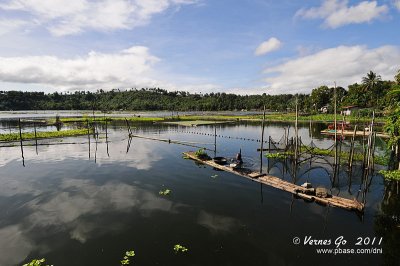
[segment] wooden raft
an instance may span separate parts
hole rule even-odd
[[[221,170],[245,177],[245,178],[279,189],[286,191],[306,200],[341,208],[352,211],[362,212],[364,208],[364,204],[361,203],[354,199],[353,200],[335,196],[333,195],[326,198],[321,198],[314,195],[306,194],[310,192],[310,189],[288,182],[277,177],[265,174],[266,173],[261,174],[258,172],[251,171],[250,169],[242,168],[235,169],[231,167],[223,165],[219,165],[212,160],[203,160],[196,157],[194,152],[184,152],[183,154],[193,160],[201,162],[205,164]]]

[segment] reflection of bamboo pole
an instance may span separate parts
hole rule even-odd
[[[355,142],[355,138],[357,127],[357,125],[355,125],[353,134],[351,142],[351,145],[349,159],[349,168],[352,169],[353,160],[354,156]]]
[[[261,139],[260,156],[260,173],[262,173],[263,159],[263,148],[264,138],[265,122],[265,104],[264,106],[263,115],[262,126]]]

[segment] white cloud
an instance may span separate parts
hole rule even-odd
[[[4,19],[0,19],[0,36],[14,31],[19,29],[27,24],[27,22],[17,19],[9,19],[11,20]]]
[[[395,6],[398,10],[399,12],[400,10],[400,0],[394,0],[394,4]]]
[[[330,28],[337,28],[349,24],[358,24],[368,22],[381,17],[388,12],[388,8],[386,5],[378,6],[377,1],[363,1],[356,5],[352,6],[348,6],[348,0],[325,0],[323,4],[319,7],[315,7],[308,9],[301,9],[297,11],[295,17],[300,17],[308,19],[324,19],[324,26]]]
[[[281,43],[277,38],[273,37],[265,41],[258,46],[255,51],[255,55],[258,56],[266,54],[279,49],[280,48],[282,44]]]
[[[400,48],[395,46],[384,46],[373,49],[369,49],[365,46],[339,46],[339,47],[322,50],[316,53],[291,60],[277,66],[266,68],[265,73],[269,75],[265,80],[268,84],[268,93],[276,94],[283,93],[294,93],[299,92],[306,93],[310,92],[313,88],[323,85],[333,85],[335,80],[339,86],[345,87],[356,82],[360,82],[362,77],[370,70],[378,73],[384,79],[388,79],[392,80],[395,73],[399,67],[400,57]]]
[[[150,54],[147,47],[139,46],[132,46],[134,47],[115,53],[105,54],[103,53],[91,52],[86,56],[67,59],[51,56],[2,57],[0,57],[0,81],[8,82],[46,85],[59,88],[69,89],[80,88],[84,89],[99,88],[114,88],[118,87],[123,88],[139,86],[151,86],[157,83],[156,79],[151,78],[153,65],[160,60],[158,58]]]
[[[130,29],[148,23],[152,16],[163,12],[172,6],[176,6],[195,3],[195,0],[99,0],[95,1],[83,0],[65,1],[67,0],[11,0],[6,3],[0,4],[0,9],[11,11],[15,10],[27,12],[48,29],[54,36],[61,36],[75,34],[88,30],[107,31],[126,29]]]

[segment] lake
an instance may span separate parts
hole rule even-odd
[[[333,180],[332,159],[309,159],[296,167],[288,160],[268,159],[263,157],[263,171],[297,184],[311,182],[314,186],[323,185],[334,195],[361,200],[365,191],[366,208],[363,215],[337,208],[323,206],[295,198],[289,193],[193,162],[182,158],[182,151],[197,151],[197,146],[209,148],[209,155],[214,155],[214,126],[185,127],[147,123],[130,124],[135,134],[149,137],[183,141],[183,145],[138,138],[129,139],[126,124],[114,122],[107,127],[107,144],[104,124],[98,126],[99,136],[97,143],[91,135],[89,144],[87,136],[38,141],[44,145],[24,147],[23,163],[19,146],[0,148],[0,265],[21,265],[35,258],[45,258],[48,263],[56,266],[85,265],[118,265],[126,250],[134,250],[136,254],[131,261],[131,265],[380,265],[390,265],[398,259],[399,240],[391,239],[386,219],[398,211],[397,205],[393,206],[392,200],[384,201],[389,189],[377,171],[385,168],[377,166],[375,173],[369,176],[367,191],[362,190],[362,173],[359,165],[355,166],[350,179],[347,166],[342,166],[337,177]],[[240,123],[217,125],[216,154],[233,158],[241,148],[245,166],[256,170],[260,168],[259,142],[261,131],[260,123]],[[318,134],[326,125],[314,124],[310,129],[308,124],[300,124],[299,133],[304,143],[309,144],[312,140],[317,147],[328,148],[334,143],[333,139]],[[317,254],[317,248],[334,248],[334,242],[340,240],[344,249],[383,248],[383,254]],[[289,123],[267,123],[265,130],[265,141],[269,136],[279,141]],[[331,245],[303,245],[310,237],[314,240],[331,240]],[[5,131],[16,124],[12,120],[2,120],[0,126]],[[359,237],[377,241],[373,244],[355,245]],[[189,249],[184,253],[176,253],[173,249],[177,243]],[[378,142],[377,152],[384,152],[384,142]],[[172,191],[167,195],[158,194],[165,189]],[[301,244],[294,244],[296,236],[301,240]],[[289,134],[294,134],[293,123]],[[28,124],[23,130],[31,130]]]

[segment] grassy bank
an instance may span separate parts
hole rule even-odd
[[[106,118],[109,121],[123,121],[126,119],[133,122],[147,122],[170,121],[182,121],[201,120],[224,121],[262,121],[262,115],[182,115],[184,116],[164,117],[145,117],[141,116],[117,117],[99,117],[93,118],[92,116],[76,117],[70,117],[60,118],[59,121],[64,123],[73,122],[83,122],[87,121],[92,122],[94,121],[99,122],[105,122]],[[315,115],[301,115],[297,118],[299,122],[307,122],[311,120],[317,122],[334,122],[334,114],[317,114]],[[274,113],[266,115],[266,121],[279,122],[294,122],[296,118],[294,113]],[[350,122],[364,122],[366,123],[371,121],[371,117],[355,117],[349,116],[344,119]],[[380,117],[374,119],[377,122],[384,122],[386,118]],[[55,123],[56,119],[50,119],[47,123]],[[337,118],[340,122],[342,118],[339,114]]]
[[[36,132],[38,133],[36,134],[38,139],[49,138],[65,137],[82,135],[86,135],[88,131],[87,129],[74,129],[70,130],[56,131]],[[19,141],[20,137],[19,133],[10,133],[6,134],[0,134],[0,141]],[[33,132],[25,132],[21,134],[23,140],[35,139],[35,133]]]

